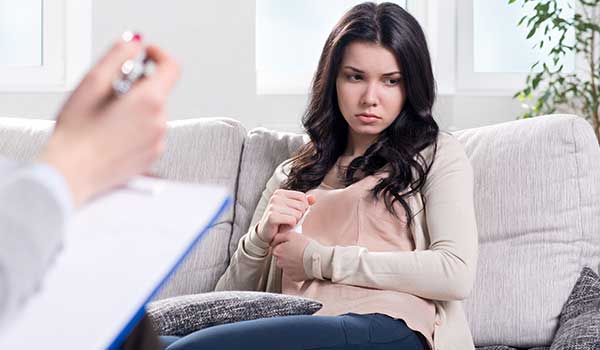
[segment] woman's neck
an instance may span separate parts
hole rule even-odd
[[[345,150],[341,157],[352,159],[363,155],[366,151],[373,143],[376,139],[378,135],[360,135],[353,133],[351,130],[348,137],[348,142]]]

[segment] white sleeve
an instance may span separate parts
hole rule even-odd
[[[64,178],[50,166],[42,164],[31,164],[27,165],[2,161],[0,167],[0,218],[0,324],[17,311],[22,305],[39,287],[46,269],[62,246],[63,232],[66,223],[74,210],[72,195]]]

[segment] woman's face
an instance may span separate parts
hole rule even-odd
[[[336,81],[336,85],[339,108],[350,128],[351,136],[362,138],[367,137],[375,137],[390,125],[400,113],[405,101],[406,93],[401,70],[392,52],[380,45],[362,42],[353,42],[345,48],[344,54],[339,72]]]

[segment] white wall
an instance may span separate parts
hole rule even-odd
[[[169,102],[170,119],[179,119],[195,117],[231,117],[242,121],[248,128],[263,126],[284,130],[298,130],[299,122],[308,98],[302,95],[256,95],[255,88],[254,15],[254,0],[208,0],[194,1],[174,0],[169,2],[154,0],[95,0],[93,6],[93,56],[96,60],[125,29],[141,30],[147,42],[160,44],[179,59],[183,67],[182,77]],[[442,128],[455,127],[459,129],[513,120],[519,111],[519,103],[510,97],[464,96],[440,96],[436,105],[436,115]],[[52,118],[67,95],[60,93],[0,93],[0,116],[43,118]],[[286,43],[282,43],[281,48],[286,50]]]

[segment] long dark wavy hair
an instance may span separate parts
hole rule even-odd
[[[326,40],[312,84],[310,102],[301,121],[310,139],[289,161],[291,165],[287,180],[283,183],[282,188],[305,192],[318,186],[343,153],[348,143],[348,125],[339,109],[336,88],[336,82],[345,49],[352,42],[374,43],[388,49],[393,53],[401,69],[406,89],[406,98],[403,108],[393,123],[384,130],[362,156],[355,158],[348,166],[343,182],[347,186],[371,175],[384,172],[388,173],[371,191],[376,199],[383,195],[387,209],[397,217],[393,205],[396,200],[405,208],[408,224],[412,224],[412,212],[407,203],[408,198],[422,189],[433,160],[428,164],[420,152],[432,144],[435,157],[439,128],[431,113],[435,97],[435,86],[430,57],[424,33],[415,18],[399,6],[391,3],[376,4],[368,2],[353,6],[339,21]]]

